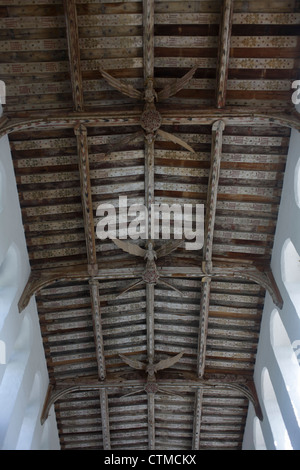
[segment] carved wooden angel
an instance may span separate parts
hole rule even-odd
[[[113,77],[101,68],[100,71],[104,79],[113,87],[123,94],[130,97],[141,101],[145,101],[145,106],[142,114],[140,123],[142,128],[145,132],[145,137],[151,135],[153,140],[158,134],[165,139],[177,144],[193,153],[195,153],[192,147],[181,139],[167,132],[160,129],[162,122],[162,118],[154,103],[166,99],[174,95],[186,86],[190,82],[198,67],[196,64],[191,70],[180,79],[171,84],[168,85],[162,90],[157,93],[154,88],[153,79],[149,78],[146,83],[144,92],[137,90],[130,85],[120,80]],[[136,138],[144,134],[142,130],[135,133],[131,134],[118,142],[118,143],[109,147],[110,152],[115,151],[136,139]]]
[[[159,391],[168,394],[172,395],[175,394],[165,389],[160,388],[157,384],[156,379],[156,373],[161,370],[167,369],[178,363],[184,354],[184,352],[182,352],[173,357],[170,357],[159,362],[155,364],[152,359],[148,359],[148,363],[144,363],[130,358],[126,356],[119,354],[119,357],[128,365],[132,368],[138,370],[144,370],[147,374],[147,384],[144,389],[140,389],[125,396],[127,396],[139,393],[144,390],[147,393],[151,393],[155,394]]]
[[[124,251],[135,256],[141,257],[146,260],[146,266],[144,271],[142,275],[142,279],[136,282],[124,290],[118,297],[122,295],[140,284],[144,282],[148,284],[156,285],[158,282],[167,286],[176,291],[181,295],[183,294],[180,291],[170,284],[162,279],[159,274],[157,268],[156,263],[156,259],[166,256],[177,249],[183,242],[183,239],[177,240],[172,240],[161,247],[156,251],[154,249],[153,241],[149,241],[147,245],[147,250],[135,244],[130,242],[117,239],[113,239],[114,244]]]

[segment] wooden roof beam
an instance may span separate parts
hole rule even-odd
[[[199,450],[200,444],[200,434],[201,430],[202,414],[203,393],[203,389],[199,389],[196,391],[195,398],[195,405],[194,416],[193,433],[193,437],[192,450]]]
[[[144,29],[143,40],[144,62],[144,73],[145,87],[149,80],[154,80],[154,0],[143,0],[143,25]],[[148,231],[147,238],[151,240],[151,205],[154,204],[154,135],[148,134],[145,138],[145,204],[148,209],[149,218],[148,223]],[[147,327],[147,350],[149,363],[154,363],[155,350],[154,329],[154,298],[155,292],[153,284],[146,284],[146,305]],[[155,450],[155,393],[148,393],[148,450]]]
[[[144,29],[143,40],[144,62],[144,76],[145,82],[150,79],[154,79],[154,0],[143,0],[143,23]]]
[[[212,272],[212,259],[213,241],[215,222],[220,171],[221,164],[223,133],[225,126],[224,121],[220,120],[214,123],[212,129],[211,165],[209,178],[207,200],[205,223],[205,231],[203,251],[203,264],[202,269],[209,274]],[[198,376],[202,377],[204,373],[205,365],[207,335],[210,299],[211,277],[203,277],[200,311],[199,338],[198,343]]]
[[[82,75],[80,57],[79,35],[78,30],[78,23],[76,3],[75,0],[64,0],[64,6],[65,16],[67,35],[69,59],[71,80],[73,97],[74,109],[75,111],[80,112],[84,110],[84,101],[83,90]]]
[[[99,286],[99,282],[96,280],[91,280],[90,283],[91,303],[92,309],[94,334],[95,340],[98,369],[98,375],[100,380],[104,380],[106,376],[106,371],[104,349],[102,329],[101,312],[100,305]]]
[[[103,450],[111,450],[110,429],[109,416],[108,395],[108,391],[105,389],[100,389],[100,400],[101,414],[102,426],[103,446]]]
[[[68,266],[64,268],[48,268],[32,271],[28,281],[21,296],[18,304],[20,313],[27,307],[32,296],[36,294],[43,289],[57,282],[61,282],[71,280],[82,282],[92,279],[102,280],[103,279],[134,279],[143,273],[144,266],[122,267],[113,268],[110,263],[110,266],[103,267],[91,276],[87,265],[81,266]],[[161,267],[157,267],[158,272],[161,277],[172,277],[176,278],[180,277],[199,278],[234,278],[247,280],[256,283],[268,291],[277,307],[281,309],[283,305],[282,297],[272,274],[270,270],[260,271],[254,266],[240,266],[233,263],[227,262],[225,266],[214,263],[212,272],[208,274],[199,266],[186,266],[182,267],[178,266]]]
[[[77,139],[77,143],[79,162],[79,166],[81,190],[81,196],[83,211],[85,233],[87,252],[88,263],[92,272],[97,272],[98,267],[97,262],[97,258],[95,234],[95,229],[93,211],[92,196],[90,176],[89,159],[88,147],[87,128],[81,124],[75,127],[75,134]]]
[[[300,119],[299,114],[295,111],[290,112],[274,108],[264,109],[241,107],[227,107],[223,109],[208,108],[203,110],[199,109],[181,110],[175,108],[171,110],[166,107],[161,106],[159,110],[162,116],[162,125],[184,124],[191,125],[211,125],[217,120],[221,119],[226,125],[239,126],[247,126],[251,125],[259,126],[272,125],[293,128],[300,131]],[[126,111],[126,117],[124,117],[124,110],[120,111],[112,111],[106,110],[105,112],[97,111],[93,112],[73,113],[67,113],[63,112],[55,113],[28,113],[22,118],[5,117],[0,123],[0,137],[16,132],[35,130],[69,129],[81,124],[88,128],[98,126],[104,127],[135,126],[140,125],[141,111]]]
[[[205,378],[200,378],[194,377],[189,373],[185,376],[184,372],[180,372],[181,379],[176,379],[172,377],[163,379],[157,379],[157,384],[159,388],[163,388],[170,389],[174,392],[179,392],[187,389],[191,390],[195,389],[195,391],[216,388],[234,390],[238,391],[246,397],[254,406],[256,414],[259,419],[263,418],[257,395],[253,381],[246,376],[229,374],[212,374]],[[113,392],[128,391],[128,389],[134,391],[146,385],[147,379],[142,377],[137,374],[137,379],[126,380],[119,376],[112,377],[108,378],[104,381],[100,381],[96,378],[79,378],[71,380],[66,380],[55,385],[49,385],[45,400],[41,418],[42,425],[46,421],[51,407],[56,402],[74,392],[95,390],[98,391],[103,390]]]
[[[98,377],[100,381],[104,381],[106,377],[106,370],[104,348],[102,327],[101,312],[99,290],[99,282],[95,280],[90,280],[90,288],[93,323],[93,328],[95,341],[98,370]],[[103,444],[104,450],[110,450],[110,433],[109,418],[108,395],[108,391],[100,388],[100,400],[101,414],[102,426]]]
[[[231,35],[233,20],[233,6],[234,0],[223,0],[222,12],[220,28],[219,39],[218,63],[217,72],[217,76],[216,99],[217,108],[224,108],[226,103],[227,84],[228,76],[229,63],[230,51]]]
[[[208,265],[212,263],[212,255],[214,231],[216,212],[219,181],[222,154],[223,132],[225,128],[225,124],[222,120],[218,120],[213,124],[212,129],[211,163],[208,188],[205,224],[205,234],[203,250],[203,261]]]

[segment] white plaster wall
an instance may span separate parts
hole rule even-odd
[[[30,268],[23,227],[14,172],[8,138],[4,136],[0,141],[0,168],[2,191],[0,186],[0,267],[10,247],[13,246],[17,253],[18,267],[13,279],[13,283],[16,288],[13,292],[13,299],[8,312],[0,297],[0,339],[5,345],[6,359],[5,364],[0,365],[0,450],[40,450],[59,450],[59,443],[55,415],[53,409],[47,422],[41,427],[40,417],[49,382],[36,306],[34,297],[22,315],[18,311],[18,301],[30,274]],[[5,297],[5,286],[0,292],[0,296]],[[35,389],[33,394],[33,386],[35,382]]]
[[[284,326],[288,334],[291,344],[300,340],[300,319],[294,304],[291,300],[282,278],[281,256],[284,243],[289,237],[300,255],[300,207],[296,204],[295,189],[297,185],[295,178],[295,172],[300,156],[300,133],[293,129],[291,140],[280,208],[271,265],[275,277],[284,301],[283,309],[279,313]],[[275,446],[270,423],[267,417],[262,394],[262,370],[267,367],[274,388],[281,413],[293,450],[300,450],[300,431],[291,402],[290,398],[273,350],[270,339],[270,323],[272,312],[276,307],[267,293],[262,321],[260,337],[254,377],[256,386],[264,417],[261,427],[267,450],[274,450]],[[255,450],[253,425],[255,416],[253,408],[250,404],[244,439],[243,450]],[[299,402],[300,400],[300,389],[299,391]]]

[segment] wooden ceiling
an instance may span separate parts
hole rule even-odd
[[[259,419],[263,418],[253,382],[253,376],[265,291],[269,292],[279,309],[283,302],[270,269],[270,263],[291,128],[300,129],[300,120],[293,110],[291,84],[299,78],[299,0],[235,0],[159,1],[45,0],[0,0],[0,77],[7,84],[7,103],[0,124],[0,135],[9,133],[32,273],[20,302],[21,313],[35,293],[50,379],[49,391],[41,419],[44,423],[54,402],[62,449],[160,449],[168,450],[241,449],[249,401],[254,404]],[[119,196],[127,196],[129,203],[204,204],[206,217],[204,249],[190,252],[181,247],[157,261],[157,271],[170,284],[140,284],[117,298],[123,290],[142,277],[145,261],[118,249],[113,242],[96,239],[97,206],[104,202],[116,204]],[[151,81],[162,100],[144,102],[143,90]],[[142,100],[120,92],[131,86]],[[176,82],[195,66],[194,75],[184,82]],[[145,365],[165,365],[153,375]],[[147,123],[138,137],[143,109]],[[162,121],[155,129],[150,110]],[[194,153],[176,142],[173,136],[192,147]],[[167,87],[177,93],[159,93]]]

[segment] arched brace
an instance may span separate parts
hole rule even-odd
[[[88,267],[86,266],[83,267],[77,266],[76,269],[64,269],[42,270],[32,271],[28,281],[18,303],[19,313],[22,313],[28,305],[30,301],[32,296],[36,294],[44,288],[49,286],[57,282],[66,280],[70,279],[75,280],[85,280],[89,279]]]

